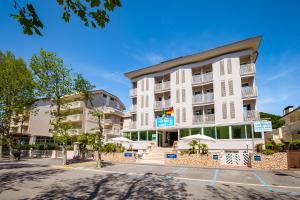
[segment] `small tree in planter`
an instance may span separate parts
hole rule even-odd
[[[195,140],[193,140],[189,142],[189,146],[191,147],[191,154],[197,153],[196,152],[196,145],[199,143]]]

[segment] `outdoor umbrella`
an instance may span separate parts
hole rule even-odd
[[[198,140],[199,142],[202,141],[209,141],[216,142],[216,141],[215,139],[208,136],[199,134],[194,134],[196,135],[192,135],[181,138],[181,140],[186,141],[194,140]]]
[[[133,141],[129,139],[121,136],[120,137],[112,138],[111,140],[115,142],[129,142]]]

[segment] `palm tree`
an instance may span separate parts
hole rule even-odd
[[[195,148],[198,143],[196,140],[193,140],[189,142],[189,146],[190,146],[192,151],[191,152],[191,153],[195,153]]]

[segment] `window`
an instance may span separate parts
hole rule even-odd
[[[180,103],[180,92],[178,88],[176,91],[176,103]]]
[[[245,126],[243,125],[241,126],[232,126],[232,139],[242,139],[246,138]]]
[[[150,90],[149,89],[149,79],[146,79],[146,91]]]
[[[223,119],[227,119],[227,106],[225,102],[223,103],[222,104],[222,113]]]
[[[204,127],[204,135],[214,138],[215,138],[215,127]]]
[[[116,100],[112,97],[110,97],[111,102],[112,101],[114,101]]]
[[[249,87],[249,83],[242,83],[242,87]]]
[[[103,93],[102,95],[105,99],[107,96],[107,95]]]
[[[197,109],[196,111],[195,109],[195,115],[198,116],[202,115],[202,110],[201,109]]]
[[[246,132],[247,138],[252,138],[252,129],[251,125],[246,125]]]
[[[189,136],[189,129],[180,129],[180,138],[184,137]]]
[[[137,141],[138,139],[138,132],[131,132],[131,140],[133,141]]]
[[[233,80],[228,80],[229,94],[230,95],[232,96],[234,94],[233,85]]]
[[[142,112],[141,114],[141,126],[145,125],[144,124],[144,116]]]
[[[182,90],[182,102],[185,102],[186,97],[186,93],[184,87]]]
[[[214,114],[214,108],[207,108],[207,114]]]
[[[247,104],[243,105],[243,110],[244,112],[247,111],[251,110],[251,105],[250,104]]]
[[[179,84],[179,71],[176,71],[176,84]]]
[[[186,122],[186,108],[182,108],[182,122]]]
[[[227,68],[228,74],[232,74],[232,63],[231,59],[228,59],[227,62]]]
[[[234,102],[230,102],[230,115],[231,119],[234,119],[235,117],[235,109]]]
[[[147,131],[140,131],[140,140],[147,140]]]
[[[178,107],[176,110],[176,123],[180,123],[180,110]]]
[[[141,99],[141,108],[145,107],[144,106],[144,96],[142,94]]]
[[[225,85],[225,81],[221,81],[221,96],[224,97],[226,96],[226,90]]]
[[[123,137],[130,139],[130,132],[123,132]]]
[[[142,91],[144,91],[144,78],[142,81]]]
[[[254,138],[262,138],[261,132],[254,132]]]
[[[191,131],[191,135],[200,134],[201,134],[201,128],[192,128]]]
[[[223,59],[221,62],[220,60],[220,74],[221,76],[225,74],[224,63]]]
[[[184,69],[182,69],[181,73],[181,77],[182,81],[181,79],[182,83],[185,83],[185,73]]]
[[[148,113],[145,113],[145,125],[147,126],[149,124],[148,121]]]
[[[149,97],[150,96],[146,95],[146,104],[145,102],[146,106],[144,107],[148,107],[149,105]]]
[[[225,127],[217,127],[217,138],[220,139],[229,139],[229,127],[227,126],[223,126]]]
[[[194,91],[194,95],[199,95],[203,93],[200,91]]]
[[[148,131],[148,141],[155,141],[156,139],[156,131]]]

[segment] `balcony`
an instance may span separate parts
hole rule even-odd
[[[250,64],[241,65],[240,70],[240,75],[242,76],[251,75],[255,74],[256,70],[255,69],[255,65],[254,63],[250,63]]]
[[[193,97],[193,104],[209,103],[213,102],[214,100],[214,94],[212,93],[204,93],[202,96],[201,94],[195,95]]]
[[[192,84],[202,84],[210,82],[213,80],[213,76],[212,72],[207,73],[198,75],[192,76]]]
[[[84,102],[82,101],[73,101],[75,102],[66,103],[61,106],[61,111],[66,111],[76,109],[85,107],[84,106]],[[55,112],[57,108],[56,104],[55,106],[54,104],[51,108],[51,110]]]
[[[260,119],[259,114],[260,113],[255,110],[246,110],[248,111],[244,111],[244,121],[255,121]]]
[[[213,114],[206,114],[204,118],[204,122],[210,124],[211,123],[215,123],[215,115]]]
[[[71,115],[65,116],[67,117],[63,120],[61,121],[66,122],[77,122],[82,120],[82,114],[75,114]]]
[[[158,83],[156,83],[155,86],[155,92],[165,91],[166,90],[170,90],[170,81],[166,81],[168,82]]]
[[[253,98],[257,97],[257,88],[255,87],[242,87],[242,98]]]
[[[81,133],[81,129],[70,129],[66,132],[68,132],[68,134],[73,135],[77,135]]]
[[[130,124],[129,128],[132,129],[136,129],[136,123],[137,125],[136,121],[132,121]]]
[[[131,113],[135,113],[137,110],[137,105],[135,104],[134,103],[131,107],[130,111]]]
[[[102,122],[104,125],[112,125],[113,121],[112,123],[112,119],[103,119]]]
[[[169,98],[168,100],[160,101],[155,101],[154,105],[154,109],[162,109],[167,108],[171,106],[171,101]]]
[[[193,124],[195,125],[202,124],[204,122],[203,117],[203,115],[194,115],[193,118]]]
[[[130,90],[130,96],[132,97],[137,96],[137,88],[134,88]]]

